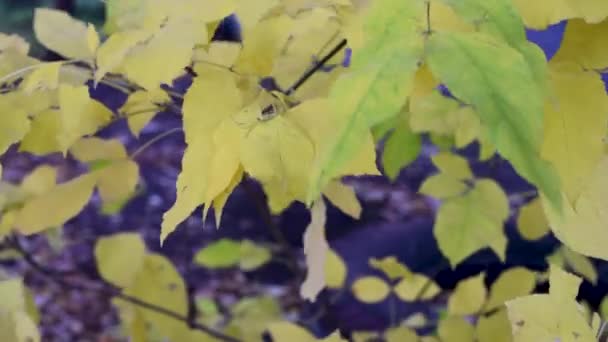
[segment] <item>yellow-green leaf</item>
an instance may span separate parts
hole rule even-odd
[[[235,266],[240,260],[240,251],[241,245],[236,241],[228,239],[222,239],[209,245],[200,250],[195,256],[194,261],[198,264],[210,268],[222,268]]]
[[[380,278],[372,276],[366,276],[358,279],[353,283],[352,288],[353,293],[356,298],[361,301],[368,304],[375,303],[382,301],[390,294],[391,290],[389,286],[385,281]]]
[[[122,288],[126,288],[130,286],[144,263],[145,251],[145,244],[139,235],[135,233],[121,233],[107,237],[103,237],[98,240],[95,247],[95,256],[98,269],[102,277],[107,281]]]
[[[382,163],[384,171],[389,178],[394,181],[397,177],[402,168],[413,162],[417,158],[421,148],[421,143],[420,136],[412,132],[406,120],[401,118],[397,123],[393,132],[390,133],[384,144],[384,149],[382,155]]]
[[[449,87],[450,91],[459,99],[474,106],[480,116],[482,124],[489,129],[489,138],[503,156],[509,160],[518,173],[536,185],[547,196],[551,203],[557,210],[561,210],[561,198],[559,192],[559,179],[550,164],[540,158],[543,121],[543,106],[544,92],[535,79],[535,73],[519,51],[486,35],[474,33],[453,33],[441,32],[430,36],[428,44],[428,63],[434,74]]]
[[[448,301],[448,310],[451,315],[466,315],[478,313],[482,307],[486,299],[486,288],[484,282],[484,273],[460,281]]]
[[[59,90],[60,119],[61,129],[58,139],[61,146],[64,152],[74,143],[83,136],[95,133],[100,128],[109,122],[113,116],[110,110],[100,103],[90,98],[88,88],[84,86],[75,87],[66,85],[60,85]]]
[[[323,192],[329,201],[345,213],[354,218],[359,220],[362,209],[355,192],[353,188],[348,186],[337,180],[336,180],[329,183]]]
[[[451,316],[443,319],[439,322],[438,330],[438,334],[442,342],[475,342],[475,330],[474,326],[469,323],[465,318],[455,316]]]
[[[588,322],[584,312],[580,310],[576,298],[581,279],[567,273],[555,266],[551,266],[550,277],[550,293],[545,295],[532,295],[515,299],[507,302],[508,315],[511,322],[514,341],[552,341],[558,339],[570,339],[576,337],[576,341],[595,341],[595,334]]]
[[[519,215],[517,221],[517,227],[519,232],[522,237],[528,240],[535,240],[539,239],[551,231],[542,206],[542,202],[537,198],[520,208]]]
[[[242,240],[240,246],[239,252],[240,262],[240,268],[245,271],[249,271],[254,270],[262,266],[267,263],[271,259],[272,255],[270,251],[266,248],[258,245],[249,240]]]
[[[403,278],[393,289],[396,294],[401,300],[406,301],[428,300],[439,294],[441,290],[437,284],[430,278],[421,274],[413,274],[412,276]]]
[[[409,269],[404,265],[397,260],[394,256],[390,256],[382,259],[371,258],[369,261],[370,266],[383,272],[389,279],[394,280],[402,278],[409,277],[413,275]]]
[[[507,301],[531,293],[534,289],[536,285],[536,277],[535,273],[522,267],[515,267],[507,270],[500,275],[496,281],[492,284],[488,300],[484,307],[484,311],[490,311],[503,305]]]
[[[45,229],[64,224],[65,222],[78,214],[88,202],[93,190],[96,180],[96,176],[89,174],[85,174],[69,181],[57,185],[46,192],[27,201],[19,211],[14,224],[19,231],[24,234],[33,234],[41,232]]]
[[[606,134],[605,126],[608,125],[608,99],[600,75],[594,72],[583,72],[578,65],[570,64],[555,65],[551,64],[551,82],[555,98],[546,105],[542,151],[542,157],[553,163],[561,179],[562,189],[571,204],[577,199],[595,168],[603,156],[605,145],[603,140]]]
[[[509,214],[509,204],[505,192],[492,180],[484,179],[477,182],[471,190],[461,197],[457,197],[446,201],[440,207],[434,229],[434,233],[441,251],[449,260],[451,265],[455,266],[481,248],[490,247],[501,259],[505,258],[507,240],[504,234],[503,225]]]

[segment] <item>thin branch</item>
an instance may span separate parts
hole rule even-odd
[[[139,147],[130,155],[130,159],[134,159],[141,153],[146,149],[155,143],[172,134],[182,131],[182,127],[177,127],[164,132],[163,132],[156,136],[151,139]]]
[[[33,257],[21,244],[17,236],[13,236],[8,239],[12,248],[19,253],[30,267],[50,281],[55,283],[66,289],[99,293],[107,297],[115,297],[135,305],[142,308],[147,309],[185,323],[192,329],[203,332],[222,341],[229,342],[243,342],[239,339],[225,334],[197,322],[193,321],[186,316],[182,314],[123,293],[122,289],[118,288],[111,284],[104,282],[101,283],[102,286],[98,288],[81,284],[75,284],[64,279],[63,275],[37,262]]]
[[[285,95],[291,95],[309,79],[313,75],[319,70],[332,58],[341,50],[347,45],[347,40],[343,39],[325,56],[311,68],[307,71],[291,86],[286,90]]]

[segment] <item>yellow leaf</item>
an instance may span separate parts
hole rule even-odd
[[[394,288],[394,291],[399,298],[404,301],[410,301],[427,300],[432,298],[439,294],[441,290],[437,284],[433,280],[422,274],[413,274],[412,276],[403,278]]]
[[[241,131],[232,119],[226,119],[218,125],[213,134],[213,141],[214,151],[207,167],[208,177],[208,186],[204,200],[205,203],[210,203],[229,187],[233,178],[240,172],[240,161]]]
[[[88,87],[84,86],[76,87],[65,85],[60,85],[59,90],[59,94],[61,133],[58,138],[60,144],[64,152],[74,143],[83,136],[95,133],[100,128],[109,122],[112,117],[112,113],[105,106],[89,97]]]
[[[441,172],[457,179],[464,180],[473,178],[473,175],[469,167],[468,162],[465,158],[451,153],[444,152],[436,155],[431,158],[433,162]]]
[[[37,8],[34,13],[34,31],[39,42],[49,49],[67,58],[76,59],[91,59],[93,55],[88,46],[87,39],[87,27],[84,23],[73,18],[67,13],[63,11],[45,8]]]
[[[96,179],[93,174],[85,174],[67,182],[59,184],[40,195],[28,200],[19,211],[14,224],[21,233],[29,235],[41,232],[45,229],[61,225],[79,213],[88,202],[93,190]]]
[[[38,155],[43,155],[55,152],[64,152],[58,138],[60,134],[62,125],[61,122],[61,113],[57,110],[46,110],[37,114],[31,123],[31,127],[22,140],[19,147],[19,151],[29,152]]]
[[[96,137],[88,137],[78,140],[70,149],[70,151],[75,158],[80,161],[86,163],[104,161],[108,162],[126,159],[127,155],[125,148],[121,141],[117,139],[112,139],[106,140]]]
[[[401,263],[393,256],[389,256],[382,259],[371,258],[369,261],[370,266],[383,272],[388,278],[392,280],[396,280],[401,278],[405,278],[413,276],[411,272],[406,266]]]
[[[315,151],[312,142],[303,130],[284,117],[278,116],[268,121],[260,122],[247,132],[241,141],[241,153],[240,158],[245,170],[264,185],[270,202],[280,199],[276,206],[271,205],[274,212],[283,209],[294,200],[304,201],[308,184]]]
[[[314,302],[317,296],[325,286],[326,282],[325,275],[325,269],[327,261],[327,255],[329,248],[325,235],[326,209],[323,198],[319,198],[313,205],[311,209],[311,221],[307,227],[304,234],[303,239],[304,252],[306,257],[307,275],[305,280],[300,289],[300,295],[304,298]]]
[[[263,17],[266,13],[279,4],[279,0],[259,0],[254,2],[246,0],[239,0],[237,5],[237,9],[235,13],[239,20],[242,28],[246,31],[251,27],[255,26]]]
[[[505,309],[501,309],[497,312],[493,313],[489,316],[483,315],[479,317],[475,330],[476,337],[478,342],[511,342],[512,340],[511,326]]]
[[[608,4],[601,0],[545,0],[530,2],[523,0],[514,0],[514,5],[524,20],[525,25],[528,27],[541,30],[547,28],[547,26],[554,24],[566,19],[575,18],[581,18],[590,23],[598,23],[608,16]]]
[[[522,267],[516,267],[503,272],[496,281],[492,284],[488,300],[484,307],[484,311],[490,311],[503,305],[507,301],[522,296],[526,295],[533,291],[536,285],[536,274]]]
[[[127,198],[134,192],[139,180],[139,165],[131,160],[121,160],[112,163],[108,166],[97,171],[98,180],[97,183],[99,193],[104,203],[110,204],[123,201]]]
[[[355,192],[353,188],[346,185],[341,182],[336,180],[329,183],[323,193],[329,201],[345,213],[354,218],[359,220],[362,209]]]
[[[95,248],[95,257],[98,269],[102,277],[107,281],[122,288],[126,288],[130,286],[144,263],[145,251],[145,246],[143,241],[139,235],[135,233],[120,233],[110,236],[100,238],[97,242]]]
[[[562,246],[561,251],[563,254],[564,258],[568,265],[573,271],[581,276],[587,280],[594,285],[596,285],[598,278],[597,270],[591,260],[585,256],[574,251],[573,251],[566,246]]]
[[[87,34],[86,36],[87,46],[91,54],[95,54],[100,43],[100,40],[97,32],[94,25],[89,23],[87,26]]]
[[[173,20],[169,20],[164,26],[143,44],[132,50],[122,62],[120,70],[131,80],[146,89],[157,89],[161,83],[169,84],[182,73],[184,68],[190,64],[192,59],[193,49],[199,37],[197,34],[202,28],[201,22],[194,22]],[[168,50],[167,46],[172,46]],[[150,72],[150,70],[155,70],[155,72]]]
[[[41,195],[50,190],[56,185],[57,171],[55,168],[47,165],[43,165],[38,167],[28,174],[23,180],[20,186],[20,190],[23,191],[26,196],[37,196]]]
[[[376,303],[384,300],[390,294],[391,290],[388,284],[383,280],[377,277],[371,276],[366,276],[358,279],[353,283],[352,288],[353,293],[356,298],[362,302],[369,304]]]
[[[283,15],[283,16],[266,19],[250,29],[243,32],[244,38],[243,45],[243,49],[236,63],[235,68],[237,71],[245,74],[252,74],[262,76],[268,76],[272,71],[273,65],[275,58],[283,47],[289,36],[293,22],[290,17]]]
[[[325,265],[325,282],[327,287],[333,289],[338,289],[342,287],[346,278],[347,273],[347,269],[345,264],[341,257],[337,253],[331,249],[329,249],[326,256]]]
[[[195,62],[200,63],[204,65],[213,64],[226,67],[232,67],[236,61],[240,53],[242,48],[241,44],[223,41],[214,41],[209,44],[208,51],[201,50],[196,52]],[[195,71],[199,72],[198,68],[195,65]]]
[[[120,32],[113,34],[97,49],[96,60],[97,69],[95,71],[94,78],[96,83],[100,81],[108,72],[116,71],[123,62],[129,53],[139,44],[150,38],[151,34],[150,32],[143,30],[128,30],[130,31]]]
[[[48,63],[43,63],[37,66],[25,79],[23,85],[23,91],[28,94],[40,89],[53,89],[57,88],[59,79],[59,72],[63,62],[50,62]]]
[[[484,282],[484,273],[460,281],[451,295],[448,302],[448,312],[453,315],[464,315],[475,314],[479,312],[486,299],[486,288]]]
[[[339,332],[335,332],[326,338],[321,340],[317,339],[309,332],[305,329],[299,326],[289,322],[276,322],[269,325],[268,329],[274,341],[310,342],[318,341],[329,342],[345,342],[340,336]]]
[[[546,203],[546,199],[542,197],[544,209],[553,231],[557,238],[571,249],[586,256],[594,257],[608,260],[608,254],[604,244],[608,239],[608,232],[605,228],[608,221],[608,213],[604,206],[608,199],[608,180],[605,176],[608,171],[608,158],[604,157],[598,164],[593,172],[586,181],[584,186],[578,198],[573,205],[565,201],[562,214],[557,213]],[[567,199],[564,193],[562,198]]]
[[[161,242],[185,219],[200,205],[209,203],[204,203],[208,190],[210,178],[210,173],[207,165],[213,157],[214,149],[214,144],[226,144],[227,149],[239,141],[220,141],[214,142],[214,132],[224,120],[233,120],[232,116],[241,108],[241,95],[231,72],[215,69],[209,69],[204,78],[197,78],[189,89],[184,98],[183,115],[185,135],[187,146],[182,159],[182,169],[176,185],[177,197],[175,202],[171,209],[164,214],[161,229]],[[240,171],[234,169],[233,174],[229,175],[228,181],[221,190],[225,190],[232,186]],[[227,200],[227,194],[216,194],[224,199],[220,202]]]
[[[25,39],[20,36],[16,34],[10,34],[0,33],[0,50],[5,51],[12,49],[19,53],[23,55],[27,55],[29,51],[29,43]]]
[[[392,328],[387,330],[384,334],[384,338],[386,342],[418,342],[418,336],[415,331],[406,327],[398,327]]]
[[[130,287],[125,290],[126,294],[136,297],[141,300],[177,313],[183,316],[187,315],[188,306],[186,288],[183,280],[171,262],[161,255],[153,254],[147,254],[144,259],[143,266],[137,274]],[[158,312],[146,309],[141,307],[137,307],[137,311],[141,313],[145,321],[152,325],[161,335],[171,340],[179,340],[177,338],[188,325],[184,322]]]
[[[525,240],[535,240],[539,239],[550,232],[550,227],[544,212],[541,201],[537,198],[520,208],[519,215],[517,221],[517,227],[520,234]]]
[[[603,139],[606,133],[605,127],[608,123],[608,101],[600,75],[594,72],[582,72],[578,66],[571,64],[565,65],[551,65],[551,78],[557,104],[547,103],[544,118],[544,139],[541,153],[542,157],[553,163],[561,179],[562,188],[571,204],[575,202],[604,153],[604,144]]]
[[[443,319],[439,322],[438,330],[438,334],[442,342],[475,342],[475,328],[464,318],[454,316]]]
[[[10,145],[18,141],[24,137],[30,127],[30,122],[28,119],[28,112],[18,105],[19,100],[20,101],[18,93],[12,92],[13,93],[3,94],[0,97],[0,153],[4,154]]]
[[[603,38],[608,31],[608,19],[596,24],[591,24],[579,19],[573,19],[568,21],[559,50],[552,59],[551,64],[555,63],[566,62],[573,63],[582,68],[588,70],[595,69],[599,70],[608,67],[608,49],[603,43]],[[608,5],[606,14],[608,14]]]
[[[137,91],[131,94],[125,103],[120,109],[121,115],[126,116],[129,127],[131,131],[135,136],[139,136],[141,131],[157,113],[157,111],[160,111],[163,105],[170,102],[170,98],[166,91],[158,88],[147,91]]]
[[[243,179],[244,172],[241,165],[235,174],[231,182],[226,189],[213,200],[213,204],[215,215],[216,223],[216,227],[220,227],[223,209],[230,195],[241,181],[242,177]]]
[[[596,341],[595,334],[588,322],[584,312],[575,300],[580,286],[581,279],[567,273],[555,266],[551,266],[550,273],[550,289],[549,294],[533,295],[517,298],[506,303],[514,341],[537,341],[574,340],[587,342]]]

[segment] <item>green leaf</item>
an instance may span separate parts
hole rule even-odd
[[[534,184],[547,196],[554,207],[561,210],[561,195],[559,191],[559,179],[551,164],[540,158],[540,148],[542,141],[543,109],[544,94],[524,58],[518,51],[505,44],[478,33],[457,33],[437,32],[430,37],[428,43],[428,63],[434,74],[445,83],[457,98],[474,106],[483,124],[488,128],[490,140],[501,154],[511,162],[517,172]]]
[[[271,259],[272,255],[270,251],[266,248],[258,245],[249,240],[242,240],[240,247],[240,267],[242,270],[249,271],[254,270],[262,266],[267,263]]]
[[[423,2],[378,0],[371,3],[363,24],[363,29],[366,39],[365,44],[354,52],[351,72],[343,75],[335,82],[330,92],[329,98],[332,103],[336,122],[336,133],[322,150],[314,167],[306,203],[311,204],[330,181],[337,176],[342,168],[354,158],[363,144],[365,135],[369,133],[370,128],[397,114],[406,102],[408,94],[412,88],[414,76],[423,52],[422,40],[417,29],[416,19],[423,17]]]
[[[223,268],[232,267],[238,264],[241,259],[240,253],[241,245],[239,242],[229,239],[222,239],[207,246],[198,252],[193,260],[198,264],[210,268]]]
[[[405,120],[401,119],[396,124],[394,131],[390,134],[385,142],[384,149],[382,156],[382,163],[384,171],[393,182],[399,174],[401,169],[416,159],[421,149],[421,143],[420,136],[411,131],[410,127]]]

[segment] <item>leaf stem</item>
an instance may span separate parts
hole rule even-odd
[[[133,160],[135,158],[149,147],[160,140],[172,134],[182,131],[182,127],[177,127],[164,132],[163,132],[152,138],[148,141],[139,147],[132,153],[131,154],[129,158]]]

